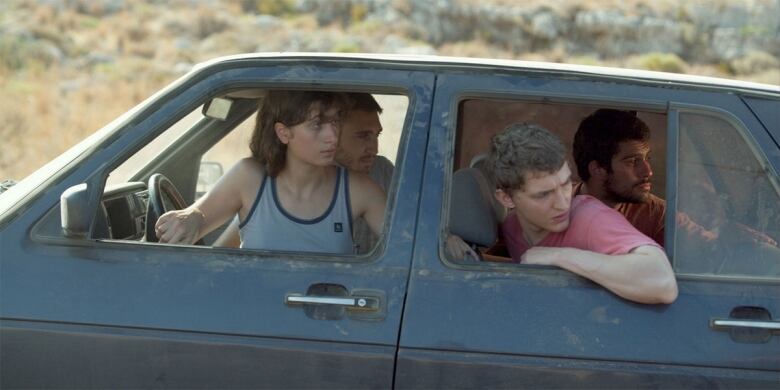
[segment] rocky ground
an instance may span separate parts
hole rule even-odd
[[[5,0],[0,3],[0,135],[10,147],[0,152],[0,178],[22,177],[203,60],[226,54],[264,51],[387,52],[525,59],[616,66],[709,75],[780,84],[780,0],[696,0],[683,2],[668,0],[517,0],[252,0],[228,1],[206,0],[137,1],[125,0]]]

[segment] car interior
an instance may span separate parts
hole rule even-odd
[[[266,94],[264,89],[254,88],[233,91],[213,98],[193,111],[172,123],[170,127],[123,162],[110,173],[90,236],[91,239],[145,242],[157,242],[153,227],[156,220],[165,212],[186,207],[208,191],[225,172],[240,159],[251,155],[248,146],[255,123],[259,105]],[[383,129],[379,143],[379,154],[394,162],[397,154],[408,106],[408,97],[401,95],[373,94],[383,109],[380,119]],[[210,233],[195,244],[211,246],[230,221],[227,221],[222,227]],[[69,197],[78,198],[84,194],[76,191],[62,198],[67,205]]]
[[[739,125],[709,113],[682,115],[679,128],[680,138],[674,173],[677,177],[677,213],[689,216],[697,228],[706,231],[707,241],[686,232],[688,227],[677,218],[671,246],[667,241],[667,253],[678,273],[703,275],[741,275],[775,277],[780,276],[780,217],[774,209],[780,197],[780,187],[744,132],[738,130]],[[450,233],[460,236],[487,261],[509,262],[508,253],[499,245],[496,226],[509,213],[494,198],[495,187],[483,166],[491,137],[513,123],[537,123],[560,137],[566,147],[574,180],[579,181],[571,151],[574,135],[581,120],[600,107],[636,111],[637,115],[650,129],[652,194],[667,200],[667,112],[619,106],[510,100],[487,98],[471,98],[460,101],[455,139],[452,184],[447,225]],[[757,192],[759,201],[752,201]],[[450,259],[456,262],[464,259]]]
[[[780,186],[740,125],[707,113],[681,115],[675,168],[677,211],[692,216],[704,228],[717,232],[724,230],[714,242],[692,243],[676,228],[673,242],[665,246],[677,272],[713,275],[780,276],[780,253],[776,246],[780,238],[780,216],[773,214],[780,195]],[[204,194],[237,159],[249,156],[248,143],[255,122],[258,105],[265,93],[263,89],[252,88],[233,91],[214,97],[188,114],[172,119],[169,127],[118,165],[109,175],[89,238],[99,240],[117,240],[143,243],[156,241],[152,222],[165,211],[185,207]],[[492,255],[491,261],[511,261],[506,253],[489,251],[498,239],[498,225],[508,213],[493,197],[495,187],[486,174],[484,164],[491,137],[513,123],[522,122],[537,123],[561,137],[570,157],[573,137],[580,121],[599,107],[633,110],[651,129],[652,169],[652,192],[662,198],[667,199],[667,122],[667,110],[585,102],[562,102],[539,99],[526,100],[489,97],[468,97],[459,102],[454,134],[450,187],[441,226],[443,238],[449,232],[459,236],[480,253]],[[379,140],[379,153],[395,163],[408,114],[409,100],[404,95],[373,94],[385,111],[379,116],[384,128]],[[68,232],[67,216],[85,212],[76,205],[87,189],[76,186],[62,195],[62,227]],[[229,221],[225,225],[204,237],[198,244],[211,246]],[[43,226],[52,232],[61,232],[63,228],[52,222]],[[746,237],[748,244],[740,244],[736,253],[731,241]],[[751,263],[733,264],[736,257],[758,259]],[[713,254],[707,262],[696,260],[702,252]],[[758,202],[752,201],[747,187],[758,193]],[[720,227],[725,219],[733,232]],[[576,168],[570,159],[569,164],[577,181]],[[390,203],[394,194],[392,185],[387,197]],[[455,263],[464,259],[449,259]]]
[[[508,212],[494,197],[495,184],[491,181],[484,165],[490,146],[490,139],[509,125],[516,123],[534,123],[546,128],[559,137],[567,149],[568,163],[572,170],[574,182],[579,180],[571,151],[574,135],[581,120],[602,106],[579,104],[566,104],[545,102],[471,98],[460,101],[456,133],[456,140],[453,167],[453,178],[450,202],[449,225],[450,232],[461,237],[480,253],[492,255],[482,259],[493,261],[511,261],[506,251],[491,249],[498,240],[496,224],[503,222]],[[652,168],[654,174],[651,179],[654,194],[663,198],[665,194],[666,122],[666,112],[637,111],[638,115],[651,129],[651,147],[653,151]]]

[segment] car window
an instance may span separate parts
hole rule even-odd
[[[201,159],[198,178],[197,197],[201,196],[212,187],[222,174],[240,159],[251,156],[248,146],[257,118],[256,114],[250,116],[226,136],[207,151]],[[395,164],[405,114],[408,103],[408,99],[404,96],[375,94],[373,96],[383,110],[379,118],[383,129],[378,141],[378,155],[385,157],[391,162]]]
[[[138,151],[130,156],[111,172],[107,181],[105,193],[115,194],[123,189],[123,184],[129,181],[146,181],[156,173],[163,173],[181,194],[186,206],[205,195],[230,168],[243,158],[251,157],[250,142],[259,115],[258,106],[264,99],[262,90],[252,90],[225,96],[233,103],[223,118],[202,113],[203,105],[199,106],[179,120]],[[375,175],[372,169],[370,176],[387,194],[394,173],[393,169],[409,104],[406,96],[396,95],[372,94],[382,111],[378,118],[382,128],[375,153],[383,157],[381,170]],[[120,202],[128,201],[130,211],[117,216],[110,208],[102,207],[98,219],[105,218],[108,222],[92,237],[136,240],[143,235],[144,227],[147,232],[155,225],[145,220],[150,214],[143,212],[144,207],[134,207],[150,200],[146,190],[135,194],[120,194]],[[354,254],[365,254],[371,252],[380,240],[378,236],[372,234],[360,219],[356,219],[350,229],[354,233]],[[235,217],[204,237],[202,244],[217,246],[237,246],[239,241],[229,239],[238,233],[222,233],[230,228],[231,221],[239,221]],[[167,195],[162,200],[165,211],[175,209]],[[132,235],[115,236],[112,232],[132,230]],[[354,158],[362,158],[362,149]],[[122,230],[125,224],[132,228]]]
[[[780,239],[780,214],[777,207],[780,202],[780,187],[775,176],[770,172],[764,159],[753,146],[752,140],[745,136],[746,131],[733,123],[715,115],[685,112],[680,114],[679,135],[677,209],[675,236],[675,267],[677,272],[694,274],[780,278],[780,250],[776,244]]]
[[[122,183],[131,180],[132,177],[153,158],[158,156],[162,151],[173,143],[194,126],[198,122],[204,118],[201,112],[203,106],[199,106],[198,108],[182,118],[167,130],[146,145],[140,150],[122,163],[110,173],[107,181],[107,185],[112,185]]]
[[[252,133],[256,120],[257,114],[253,114],[207,151],[202,157],[200,161],[196,193],[196,197],[200,197],[213,187],[217,180],[223,175],[225,171],[231,167],[241,158],[250,157],[251,153],[248,146],[250,142]]]
[[[547,129],[560,138],[566,149],[566,155],[575,185],[580,181],[572,154],[573,139],[581,121],[602,106],[591,103],[576,104],[541,102],[530,100],[514,100],[483,98],[472,98],[461,101],[455,133],[451,187],[447,218],[446,233],[442,237],[442,248],[453,240],[448,234],[458,236],[483,255],[484,261],[510,261],[509,254],[497,227],[511,211],[501,206],[494,196],[495,186],[485,166],[485,159],[490,149],[491,138],[509,125],[520,123],[537,124]],[[639,111],[634,114],[650,128],[649,141],[653,155],[650,164],[654,173],[650,178],[653,194],[662,200],[666,196],[666,114],[662,112]],[[461,261],[444,250],[445,256],[457,262]]]

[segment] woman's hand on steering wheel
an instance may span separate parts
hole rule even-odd
[[[158,219],[154,227],[156,235],[161,243],[182,244],[194,244],[198,238],[201,228],[205,220],[203,213],[196,207],[192,207],[182,210],[173,210],[165,213]]]

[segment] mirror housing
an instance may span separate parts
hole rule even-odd
[[[88,187],[86,183],[82,183],[69,188],[63,192],[60,198],[61,225],[63,234],[67,237],[72,238],[87,238],[90,228],[91,222],[88,195]]]

